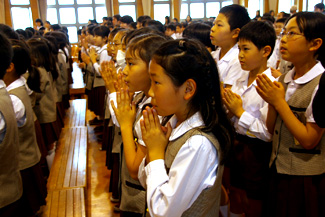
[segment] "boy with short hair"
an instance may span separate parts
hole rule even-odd
[[[217,17],[214,22],[214,26],[211,28],[211,32],[210,36],[212,45],[218,46],[218,49],[214,52],[212,52],[212,55],[216,61],[219,73],[220,80],[222,84],[222,87],[226,87],[230,88],[241,74],[242,72],[238,59],[238,50],[237,41],[239,32],[242,27],[250,21],[250,19],[247,10],[243,7],[239,5],[234,4],[221,8]]]
[[[176,34],[176,28],[175,24],[168,24],[166,28],[165,35],[168,36],[172,37],[173,39],[177,39]]]
[[[285,24],[286,19],[284,18],[279,18],[281,19],[277,19],[274,24],[274,28],[276,33],[277,38],[276,40],[275,47],[271,56],[268,61],[268,66],[274,69],[278,69],[278,68],[280,61],[281,58],[279,48],[281,39],[280,34]]]
[[[21,176],[20,176],[18,156],[19,152],[18,129],[16,120],[11,99],[6,89],[6,86],[3,80],[2,80],[7,70],[11,65],[13,53],[11,45],[8,39],[0,32],[0,105],[0,175],[0,187],[1,191],[0,198],[0,216],[20,216],[20,202],[19,202],[23,192]]]
[[[262,74],[266,74],[272,81],[276,80],[272,77],[271,69],[267,67],[267,61],[271,54],[275,45],[276,35],[273,27],[265,22],[258,21],[249,23],[242,28],[238,36],[238,44],[239,52],[238,57],[240,62],[241,68],[247,72],[243,73],[233,85],[231,89],[226,88],[224,92],[224,102],[229,111],[233,116],[231,119],[237,132],[232,161],[230,164],[230,182],[231,186],[230,191],[230,208],[231,216],[249,216],[260,217],[263,213],[268,191],[268,165],[272,148],[271,141],[273,136],[267,131],[266,120],[268,109],[268,104],[260,97],[255,88],[257,75]]]

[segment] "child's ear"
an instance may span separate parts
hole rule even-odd
[[[317,38],[310,41],[310,46],[309,50],[312,51],[317,51],[321,46],[323,42],[321,38]]]
[[[184,96],[184,100],[190,100],[194,95],[196,91],[196,83],[193,79],[189,79],[184,82],[185,88]]]
[[[270,55],[271,55],[272,48],[270,48],[272,47],[268,45],[266,46],[263,48],[262,47],[263,51],[263,57],[267,57],[266,58]]]
[[[237,29],[232,30],[232,37],[233,39],[237,39],[240,31],[240,28],[235,28]]]
[[[6,70],[6,73],[9,73],[13,72],[15,68],[14,63],[11,62],[9,66]]]

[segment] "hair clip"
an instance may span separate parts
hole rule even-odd
[[[179,47],[183,48],[184,46],[185,40],[180,40],[179,43]]]

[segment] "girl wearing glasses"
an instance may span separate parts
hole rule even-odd
[[[325,36],[325,16],[321,14],[308,12],[300,12],[289,18],[282,33],[280,51],[283,59],[293,63],[294,67],[291,71],[279,77],[278,81],[271,82],[266,76],[260,75],[257,80],[258,85],[257,90],[263,99],[269,103],[269,108],[267,120],[267,126],[270,133],[273,133],[273,148],[271,156],[270,165],[272,171],[269,212],[270,216],[309,216],[307,217],[325,216],[325,143],[324,128],[319,127],[314,120],[312,109],[312,103],[314,95],[318,88],[320,78],[324,71],[324,56],[325,48],[324,44]]]

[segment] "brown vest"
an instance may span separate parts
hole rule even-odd
[[[22,187],[22,182],[19,169],[19,163],[18,156],[19,150],[18,131],[17,124],[14,113],[11,100],[5,88],[0,88],[0,111],[4,119],[6,124],[6,128],[4,140],[0,144],[0,208],[4,207],[18,200],[22,195],[23,190]]]
[[[203,190],[198,197],[194,202],[182,215],[182,217],[214,217],[219,217],[219,212],[221,193],[221,185],[222,177],[224,166],[219,164],[217,171],[217,176],[214,185],[209,188]],[[165,166],[168,173],[171,166],[178,152],[184,143],[191,137],[195,135],[202,135],[209,139],[209,141],[213,144],[217,151],[217,153],[220,153],[220,147],[219,143],[212,133],[207,134],[201,131],[197,128],[193,129],[188,131],[184,135],[173,141],[169,142],[165,154]]]
[[[292,175],[317,175],[325,173],[325,134],[321,139],[318,145],[313,150],[308,150],[302,147],[287,128],[279,115],[278,115],[275,126],[273,137],[273,145],[270,163],[270,167],[275,161],[276,168],[278,173]],[[307,83],[299,87],[287,102],[295,116],[304,124],[306,123],[305,111],[310,103],[312,94],[319,82],[321,75],[319,75]],[[286,90],[287,85],[284,81],[285,74],[279,78],[279,83],[280,81]]]
[[[41,155],[37,143],[35,131],[33,111],[29,96],[27,94],[25,86],[21,86],[9,91],[9,94],[17,96],[23,103],[25,107],[26,121],[24,125],[18,128],[19,140],[19,170],[23,170],[37,164],[40,160]]]
[[[35,93],[36,97],[36,103],[34,109],[35,115],[36,113],[37,118],[41,124],[46,123],[50,123],[56,121],[56,103],[54,100],[54,95],[52,86],[48,72],[42,67],[38,67],[40,74],[41,89],[42,93]]]

